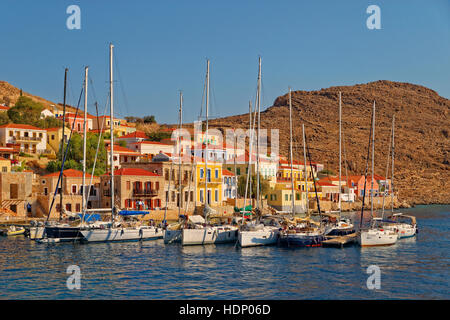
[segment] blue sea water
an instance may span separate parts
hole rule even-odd
[[[419,228],[417,237],[399,240],[394,246],[363,248],[356,246],[341,248],[296,248],[265,247],[240,249],[232,245],[182,247],[181,245],[164,245],[163,240],[140,242],[80,244],[65,243],[53,244],[39,244],[21,236],[0,238],[0,299],[446,299],[450,298],[449,273],[450,206],[434,205],[401,210],[417,217]],[[81,289],[69,290],[65,284],[69,276],[66,272],[69,265],[78,265],[81,271]],[[372,290],[367,289],[367,267],[375,264],[381,269],[381,288]]]

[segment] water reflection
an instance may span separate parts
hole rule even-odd
[[[377,299],[406,298],[449,299],[449,217],[450,207],[430,207],[407,209],[401,211],[418,216],[420,234],[414,238],[400,239],[394,246],[361,248],[357,246],[342,248],[282,248],[278,246],[237,249],[234,244],[198,246],[164,245],[163,240],[138,242],[85,244],[62,243],[49,245],[32,242],[22,236],[0,238],[0,284],[0,298],[7,299],[216,299]],[[80,265],[82,275],[82,290],[69,291],[66,287],[66,268],[72,264]],[[368,276],[366,270],[369,265],[378,265],[381,270],[381,290],[368,290],[366,284]],[[357,226],[359,213],[352,213]]]

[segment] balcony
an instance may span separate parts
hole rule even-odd
[[[132,194],[133,197],[153,197],[157,195],[158,194],[158,190],[152,189],[151,190],[145,189],[133,189]]]
[[[40,143],[42,140],[42,138],[40,137],[35,137],[15,136],[14,139],[15,141],[20,142],[36,143]]]

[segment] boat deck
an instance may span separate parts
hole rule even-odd
[[[355,243],[357,234],[356,233],[352,233],[344,236],[328,236],[327,239],[322,242],[322,246],[341,247],[341,249],[344,245],[351,244]]]

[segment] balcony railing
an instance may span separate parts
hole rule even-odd
[[[157,195],[158,191],[154,189],[149,190],[147,189],[133,189],[133,197],[152,197]]]
[[[14,139],[17,141],[35,142],[39,143],[40,141],[41,143],[42,137],[31,137],[19,136],[21,137],[14,136]]]

